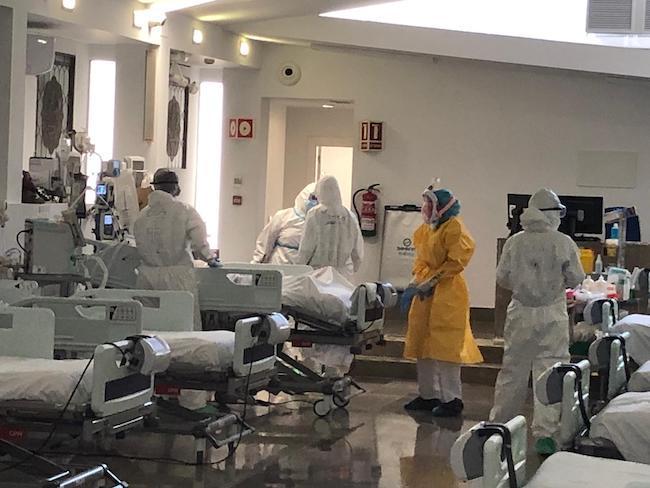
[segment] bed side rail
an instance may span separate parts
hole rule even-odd
[[[37,297],[18,303],[17,306],[48,309],[55,313],[55,348],[72,351],[91,352],[99,344],[106,342],[113,342],[142,333],[142,307],[141,303],[131,300],[46,297]]]
[[[199,302],[201,311],[226,312],[272,313],[281,311],[282,305],[282,274],[275,270],[263,270],[240,268],[200,268],[195,270],[199,286]]]
[[[96,289],[83,291],[75,296],[98,299],[109,299],[132,300],[141,303],[143,307],[142,316],[142,328],[145,330],[173,332],[194,331],[193,319],[194,315],[194,296],[188,291],[171,291],[124,289]]]

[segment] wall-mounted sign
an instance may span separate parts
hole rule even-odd
[[[254,119],[250,118],[229,118],[229,138],[240,139],[252,139],[254,136]]]
[[[234,195],[232,198],[232,204],[235,206],[241,206],[243,203],[243,197],[239,195]]]
[[[361,122],[360,141],[360,151],[378,151],[383,149],[384,144],[384,140],[383,122],[363,121]]]

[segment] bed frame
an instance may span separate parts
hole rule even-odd
[[[625,390],[630,377],[630,367],[626,349],[626,343],[630,337],[629,331],[621,334],[609,334],[599,338],[590,345],[589,352],[589,360],[593,368],[598,371],[600,382],[600,400],[605,403],[612,399]]]
[[[33,281],[15,280],[0,279],[0,301],[10,305],[22,300],[24,300],[40,294],[40,290],[37,282]]]
[[[62,405],[55,405],[37,401],[0,401],[0,418],[14,430],[49,431],[53,423],[57,423],[57,432],[80,434],[82,442],[91,443],[97,436],[101,439],[107,439],[142,425],[146,417],[153,413],[152,399],[154,382],[153,375],[145,376],[133,371],[126,365],[120,365],[122,354],[113,345],[101,345],[96,347],[94,357],[91,402],[83,405],[71,405],[65,415],[61,416]],[[0,313],[0,354],[20,357],[53,359],[55,319],[52,310],[35,308],[2,307]],[[116,345],[124,350],[133,345],[131,341],[116,341]]]

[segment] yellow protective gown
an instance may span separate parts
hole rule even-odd
[[[415,231],[414,238],[416,253],[413,274],[415,282],[419,284],[439,275],[440,279],[432,296],[423,300],[416,296],[413,301],[408,315],[408,326],[404,356],[410,359],[432,359],[454,363],[469,364],[481,363],[483,359],[472,334],[469,318],[469,295],[463,272],[472,257],[475,245],[473,240],[460,218],[453,217],[435,229],[430,224],[424,224]]]

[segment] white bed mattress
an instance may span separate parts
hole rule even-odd
[[[633,392],[650,392],[650,361],[646,361],[635,373],[633,373],[629,381],[628,386],[628,391]]]
[[[62,406],[66,403],[87,364],[88,360],[63,360],[39,359],[16,357],[0,357],[0,401],[17,400],[42,401],[49,404],[54,404]],[[72,401],[73,404],[78,405],[90,402],[92,387],[92,364],[85,375]]]
[[[633,314],[627,316],[621,320],[612,328],[612,332],[616,333],[629,332],[631,336],[626,345],[627,351],[630,356],[637,364],[641,365],[650,360],[650,315]]]
[[[615,398],[597,415],[592,420],[590,437],[595,438],[601,437],[613,442],[626,460],[643,463],[650,464],[650,410],[650,393],[631,392],[622,394]]]
[[[144,333],[161,337],[169,344],[171,351],[171,359],[170,370],[183,368],[217,372],[227,371],[233,364],[235,341],[235,333],[230,331],[197,331],[177,332],[149,331]]]
[[[560,452],[549,457],[540,467],[537,472],[526,486],[528,488],[574,488],[578,487],[599,488],[650,488],[650,466],[641,464],[586,456],[567,452]]]

